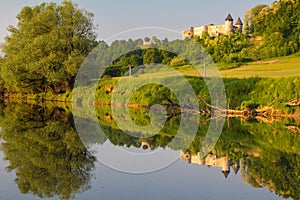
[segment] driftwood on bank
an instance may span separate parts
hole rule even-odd
[[[181,108],[180,104],[174,101],[164,94],[162,99],[160,100],[164,100],[168,102],[169,103],[165,106],[170,106],[171,111],[177,110],[181,110],[175,113],[197,114],[199,113],[205,115],[211,115],[213,111],[213,113],[215,117],[228,117],[226,118],[240,117],[246,119],[254,119],[254,118],[258,120],[272,123],[276,117],[291,117],[291,116],[284,114],[281,113],[277,110],[276,110],[271,106],[270,105],[263,108],[257,109],[253,109],[247,108],[242,110],[238,110],[230,109],[229,102],[227,108],[224,108],[220,106],[212,105],[208,103],[204,100],[200,100],[205,106],[206,108],[196,111],[187,105],[187,106],[183,105]],[[299,101],[291,101],[289,105],[291,106],[295,106],[299,105]]]
[[[167,95],[163,94],[163,98],[160,99],[168,102],[169,104],[165,105],[171,108],[169,109],[172,110],[173,113],[169,115],[172,115],[177,116],[181,113],[186,114],[210,114],[210,111],[208,109],[204,110],[196,110],[192,107],[188,105],[184,105],[182,106],[178,103],[169,98]],[[179,110],[181,111],[178,111]]]
[[[289,102],[288,102],[285,104],[289,107],[295,107],[300,106],[300,100],[295,100],[297,99],[293,100]]]
[[[267,106],[263,108],[257,109],[252,109],[248,108],[241,110],[234,110],[229,108],[229,105],[227,109],[217,106],[212,105],[208,103],[204,100],[201,100],[206,106],[213,109],[215,113],[216,116],[229,117],[227,118],[236,117],[241,117],[247,119],[257,119],[261,121],[268,122],[272,122],[274,121],[274,117],[281,117],[285,116],[286,117],[287,116],[282,114],[277,110],[270,106]]]
[[[163,98],[160,100],[164,100],[168,102],[168,104],[169,102],[171,106],[180,107],[180,105],[176,102],[170,99],[167,95],[163,94]]]
[[[285,127],[287,128],[287,129],[296,133],[300,133],[300,127],[292,125],[289,125]]]

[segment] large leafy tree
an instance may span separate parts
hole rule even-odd
[[[76,73],[82,62],[89,52],[97,44],[96,40],[95,27],[93,23],[93,14],[84,10],[79,9],[73,2],[65,0],[60,6],[54,3],[43,3],[34,7],[24,7],[17,16],[18,22],[16,27],[10,25],[8,29],[10,35],[6,37],[5,42],[2,46],[2,50],[4,54],[4,58],[1,70],[1,75],[9,92],[21,92],[25,93],[32,92],[42,92],[50,89],[55,92],[62,92],[72,88]]]

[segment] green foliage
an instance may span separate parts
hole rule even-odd
[[[5,89],[4,82],[1,76],[0,77],[0,91],[1,97],[3,94]],[[0,55],[0,72],[3,64],[3,59]]]
[[[171,66],[182,66],[188,63],[186,61],[182,56],[177,56],[173,58],[170,63]]]
[[[249,108],[261,108],[271,106],[276,110],[285,113],[296,113],[297,109],[286,106],[286,103],[299,96],[300,86],[298,83],[300,82],[299,77],[277,78],[261,78],[258,77],[254,78],[241,79],[235,78],[223,78],[227,98],[230,100],[230,108],[234,109]],[[135,91],[131,97],[129,104],[144,106],[148,106],[163,102],[161,99],[164,94],[176,102],[176,97],[168,88],[155,84],[148,84]],[[111,104],[111,96],[115,86],[118,81],[117,77],[112,79],[103,79],[99,82],[97,91],[96,92],[96,101],[103,104]],[[204,99],[210,102],[210,96],[205,81],[198,77],[188,77],[187,80],[189,81],[199,100]],[[82,89],[82,93],[87,99],[90,95],[87,89]],[[166,81],[170,80],[174,80],[174,77],[166,77]],[[132,81],[138,81],[130,78],[128,85]],[[179,81],[177,85],[181,85]],[[185,88],[183,84],[181,88]],[[199,106],[203,106],[201,102]]]
[[[34,105],[29,106],[22,104],[8,104],[0,107],[0,125],[2,129],[0,135],[2,142],[2,150],[6,158],[10,163],[8,170],[15,170],[17,174],[16,182],[21,192],[26,194],[31,193],[43,198],[57,196],[63,199],[68,199],[77,193],[90,189],[89,182],[95,159],[82,145],[71,123],[72,117],[60,108],[49,109]],[[299,122],[292,119],[286,119],[269,124],[262,123],[255,120],[249,121],[244,121],[240,119],[228,119],[224,126],[222,134],[211,153],[219,157],[225,156],[234,161],[242,159],[242,175],[244,180],[255,187],[266,187],[277,194],[286,198],[290,197],[299,199],[299,151],[300,147],[299,134],[286,128],[291,125],[299,127]],[[128,147],[142,149],[141,145],[143,141],[149,144],[151,151],[160,148],[170,148],[174,150],[184,150],[181,148],[186,146],[187,137],[192,137],[187,133],[173,142],[178,129],[182,125],[180,115],[170,115],[163,129],[154,136],[148,137],[147,132],[136,133],[130,125],[124,129],[140,137],[134,137],[119,129],[111,110],[111,106],[102,106],[96,106],[97,121],[92,127],[96,127],[100,125],[106,137],[99,140],[99,136],[93,134],[91,142],[103,143],[108,138],[112,144],[123,147]],[[209,120],[202,116],[197,134],[187,151],[194,155],[200,151],[202,142],[206,134],[209,124]],[[123,120],[132,120],[141,126],[149,124],[149,108],[130,108],[130,119]],[[84,116],[90,114],[89,110],[83,109],[79,114],[80,122],[83,127],[92,125]],[[251,82],[259,85],[260,79],[255,79]],[[86,133],[90,135],[92,130],[86,129]],[[234,85],[238,84],[236,79]],[[247,87],[250,92],[251,87]]]
[[[69,199],[78,193],[86,191],[90,188],[90,181],[94,167],[95,157],[85,148],[72,125],[72,115],[67,113],[61,108],[53,108],[49,109],[35,105],[28,105],[24,104],[8,104],[5,108],[1,108],[0,117],[0,125],[2,128],[0,136],[2,142],[1,149],[9,163],[7,170],[16,172],[16,177],[15,181],[21,193],[26,194],[32,194],[42,198],[49,198],[57,196],[61,199]]]
[[[4,58],[1,69],[1,76],[4,81],[6,89],[10,92],[19,92],[23,93],[36,92],[51,90],[57,93],[63,92],[71,89],[77,71],[82,62],[91,49],[96,46],[94,28],[92,21],[93,14],[86,11],[78,9],[75,4],[69,1],[64,1],[60,6],[54,3],[43,3],[34,7],[24,7],[17,16],[18,22],[16,27],[10,26],[8,29],[10,35],[6,37],[3,47]]]
[[[246,15],[250,15],[250,29],[253,34],[258,35],[264,36],[264,44],[257,50],[261,53],[260,58],[266,58],[284,56],[288,55],[293,54],[299,51],[300,45],[299,37],[300,27],[300,4],[298,0],[294,1],[290,0],[288,1],[276,1],[269,6],[265,5],[261,5],[257,6],[249,11],[247,11]]]
[[[162,61],[162,57],[160,55],[158,50],[156,49],[152,49],[152,48],[150,49],[146,49],[143,53],[143,60],[144,64],[148,64],[161,63]]]
[[[299,38],[300,34],[300,5],[298,0],[295,1],[276,1],[269,6],[267,5],[258,5],[255,7],[246,11],[244,18],[244,34],[237,33],[229,36],[210,37],[206,34],[202,38],[196,37],[193,38],[201,44],[208,52],[216,63],[230,63],[232,68],[238,67],[242,64],[254,60],[258,60],[268,58],[284,56],[293,54],[300,51],[300,42]],[[263,40],[262,43],[258,42],[256,36],[262,36]]]
[[[233,161],[242,160],[242,175],[245,181],[255,187],[266,187],[277,194],[286,198],[291,197],[297,199],[299,198],[299,179],[298,175],[300,171],[299,164],[299,150],[300,146],[298,133],[293,132],[285,127],[289,125],[299,126],[299,122],[292,119],[286,119],[269,124],[259,122],[255,120],[250,121],[246,121],[234,119],[227,119],[221,135],[215,147],[213,148],[211,153],[219,157],[225,156]],[[148,138],[146,133],[141,133],[140,138],[132,137],[118,129],[113,117],[110,106],[106,107],[101,106],[97,111],[98,120],[108,138],[114,145],[141,148],[141,142],[147,142],[152,150],[161,147],[165,148],[167,147],[176,150],[182,150],[181,147],[187,146],[185,138],[171,143],[172,139],[174,139],[174,135],[178,129],[181,121],[180,116],[174,116],[169,119],[161,132],[154,136]],[[187,151],[194,155],[199,152],[209,124],[207,120],[201,117],[201,125],[196,136]],[[131,119],[141,125],[145,125],[149,123],[148,110],[144,108],[131,109]],[[125,131],[134,132],[129,125]]]
[[[236,34],[220,36],[218,37],[210,37],[207,35],[201,38],[197,37],[195,39],[199,44],[205,48],[209,55],[211,55],[213,60],[218,63],[231,63],[236,65],[236,64],[248,62],[252,60],[252,59],[249,54],[248,50],[252,48],[253,48],[253,46],[249,39],[249,37],[245,34],[240,33],[236,33]]]

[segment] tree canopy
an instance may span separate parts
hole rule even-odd
[[[264,42],[262,46],[258,50],[261,58],[265,58],[283,56],[289,55],[298,52],[300,48],[300,0],[283,0],[279,1],[276,1],[269,6],[267,5],[259,5],[246,11],[245,16],[246,31],[255,35],[263,36]]]
[[[1,68],[1,76],[8,91],[13,92],[42,92],[47,90],[51,90],[57,93],[66,91],[67,89],[71,89],[76,74],[82,62],[87,55],[97,44],[96,40],[95,27],[93,23],[93,14],[84,10],[79,9],[75,4],[70,1],[64,0],[61,5],[53,3],[43,3],[34,7],[24,7],[17,16],[18,22],[16,26],[9,26],[8,30],[11,34],[5,38],[5,42],[2,46],[4,57]]]

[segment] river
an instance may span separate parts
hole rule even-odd
[[[95,109],[96,121],[88,117],[88,112],[78,112],[72,113],[70,108],[64,104],[49,104],[5,103],[0,106],[0,139],[1,144],[0,153],[0,199],[6,200],[27,199],[150,199],[280,199],[286,198],[295,199],[300,199],[300,143],[299,120],[293,119],[269,119],[265,120],[233,118],[226,119],[220,136],[216,140],[216,144],[204,155],[202,149],[202,144],[206,139],[207,134],[211,121],[208,116],[201,116],[196,134],[187,133],[177,137],[177,131],[182,125],[182,115],[170,115],[161,130],[156,135],[143,130],[136,131],[124,117],[124,125],[117,121],[110,106],[100,106]],[[146,108],[130,108],[130,120],[141,126],[146,126],[150,124],[150,117]]]

